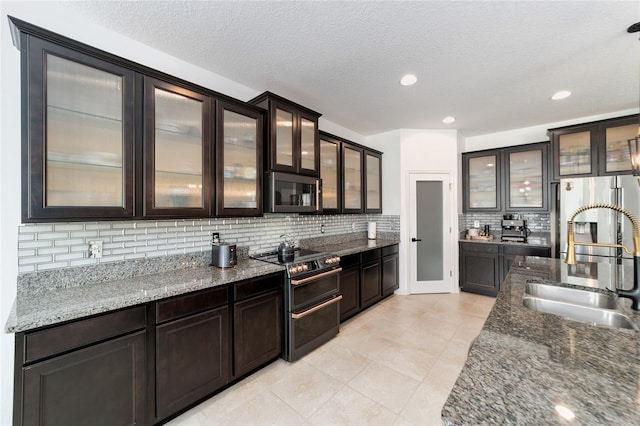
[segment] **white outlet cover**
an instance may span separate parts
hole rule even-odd
[[[101,258],[102,256],[102,241],[96,240],[98,241],[89,241],[89,258]]]

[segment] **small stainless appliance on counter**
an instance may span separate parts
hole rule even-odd
[[[212,258],[211,265],[221,268],[225,268],[234,267],[237,263],[237,257],[236,246],[235,244],[217,243],[212,243]]]
[[[336,255],[305,249],[295,249],[293,256],[287,256],[286,261],[278,251],[250,256],[255,259],[285,266],[286,270],[286,276],[284,306],[284,326],[285,332],[283,358],[288,361],[295,361],[331,339],[338,334],[340,317],[339,302],[342,298],[339,292],[340,257]]]
[[[501,223],[502,227],[501,241],[505,241],[520,242],[527,243],[527,238],[530,232],[526,225],[526,221],[519,216],[521,215],[505,215]]]

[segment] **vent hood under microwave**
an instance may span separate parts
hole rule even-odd
[[[276,213],[286,213],[290,212],[307,213],[320,212],[322,209],[321,200],[322,180],[317,178],[286,173],[278,172],[266,172],[266,179],[265,204],[264,208],[265,212]]]

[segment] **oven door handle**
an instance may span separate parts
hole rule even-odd
[[[291,284],[295,286],[297,285],[301,285],[306,283],[312,281],[331,275],[338,273],[342,271],[342,268],[338,268],[333,270],[325,272],[306,278],[299,280],[291,280]]]
[[[299,313],[292,313],[291,315],[293,319],[300,319],[306,316],[326,307],[327,306],[342,300],[343,296],[342,295],[338,295],[338,296],[330,300],[313,307],[303,312]]]

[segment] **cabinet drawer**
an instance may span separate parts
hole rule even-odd
[[[260,294],[283,288],[284,278],[283,273],[277,271],[277,273],[263,277],[261,277],[240,282],[233,285],[233,302],[251,297]]]
[[[399,252],[399,245],[397,244],[391,246],[385,247],[382,248],[382,256],[385,256],[395,254]]]
[[[229,291],[227,285],[208,290],[181,296],[158,302],[156,305],[156,323],[158,323],[197,313],[227,304],[229,300]]]
[[[25,364],[44,358],[88,345],[144,328],[146,323],[146,307],[142,306],[73,322],[39,331],[32,332],[25,334]]]
[[[503,253],[506,255],[514,255],[531,256],[550,257],[550,248],[548,247],[517,246],[512,246],[505,245],[503,248]]]
[[[467,252],[489,253],[493,253],[498,254],[500,246],[496,244],[478,243],[461,243],[461,249]]]
[[[359,265],[360,263],[360,258],[359,254],[351,254],[353,255],[348,255],[340,258],[340,266],[344,269],[355,265]]]
[[[376,249],[361,253],[361,259],[362,263],[365,263],[370,261],[375,260],[380,258],[382,253],[381,249]]]

